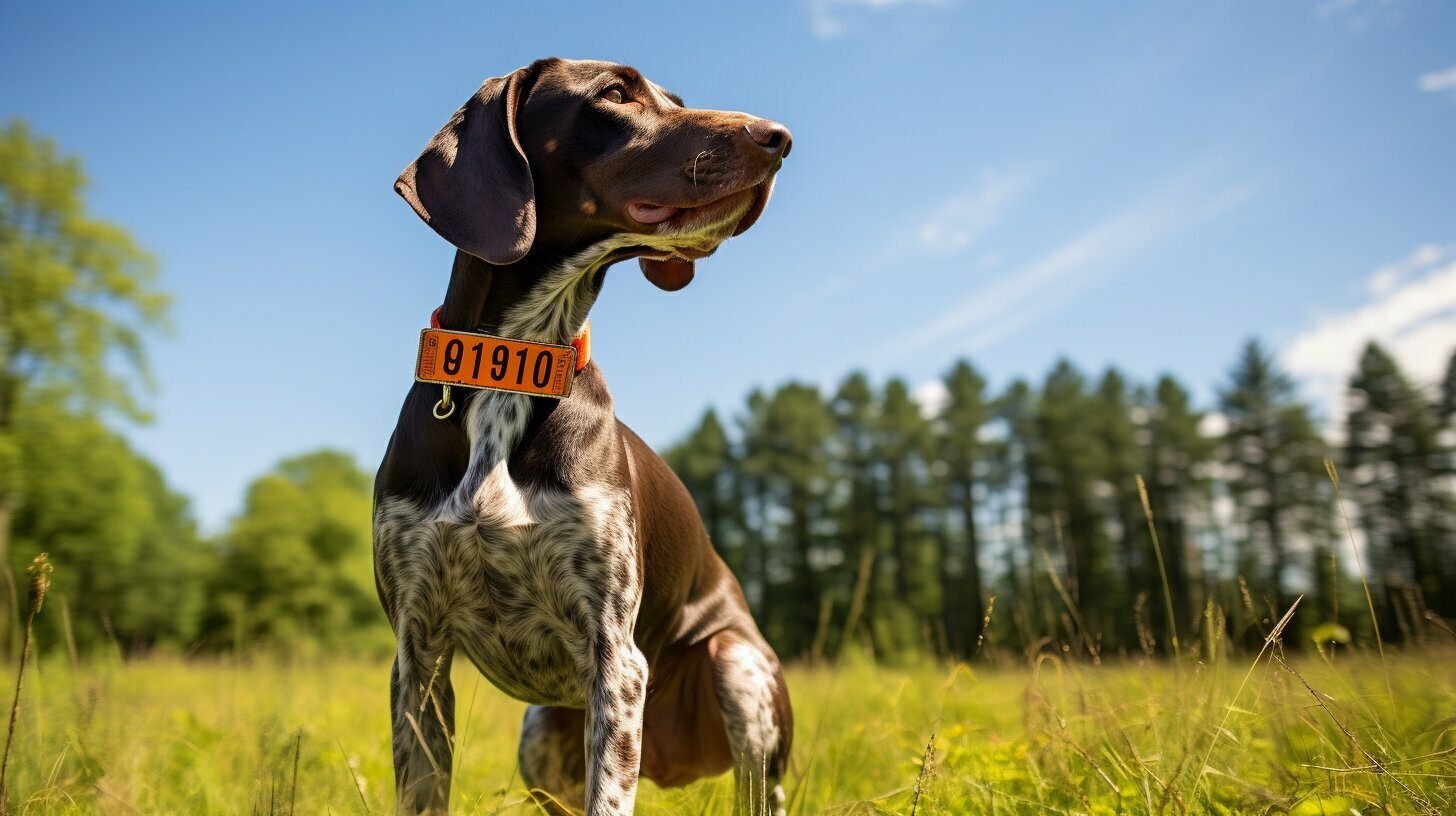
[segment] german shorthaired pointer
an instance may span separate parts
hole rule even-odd
[[[374,553],[378,593],[399,642],[391,680],[394,765],[400,813],[444,812],[448,805],[456,706],[449,673],[457,647],[498,688],[528,704],[519,745],[520,773],[540,804],[552,812],[581,807],[592,816],[632,813],[639,775],[671,787],[733,767],[740,813],[784,813],[782,786],[792,735],[791,709],[778,659],[753,622],[740,586],[710,544],[690,495],[662,460],[615,416],[603,374],[590,362],[579,370],[569,397],[560,400],[498,390],[470,390],[439,420],[440,386],[417,382],[409,392],[376,481]],[[395,189],[429,226],[458,249],[438,322],[443,329],[536,343],[565,344],[581,333],[609,266],[636,257],[647,279],[667,291],[684,287],[694,276],[694,262],[750,227],[762,212],[792,137],[785,126],[741,113],[693,109],[633,69],[608,63],[548,59],[484,83],[400,176]]]

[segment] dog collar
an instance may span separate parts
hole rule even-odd
[[[549,344],[446,329],[441,326],[438,307],[431,315],[430,327],[421,331],[415,370],[415,381],[441,385],[441,399],[434,405],[433,414],[438,420],[450,417],[456,408],[450,394],[452,386],[491,390],[560,399],[570,396],[574,378],[590,361],[590,338],[589,325],[568,345]]]
[[[576,351],[575,373],[581,372],[591,361],[591,342],[590,323],[588,319],[583,325],[581,332],[571,340],[570,344]],[[440,314],[443,306],[432,311],[430,318],[430,327],[434,329],[441,329]]]

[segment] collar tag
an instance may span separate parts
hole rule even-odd
[[[431,328],[421,332],[414,379],[420,382],[519,393],[560,399],[570,395],[576,370],[578,350],[574,345],[559,345],[522,341],[482,334]]]

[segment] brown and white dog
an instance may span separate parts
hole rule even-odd
[[[448,804],[456,707],[449,669],[457,648],[502,691],[528,703],[519,744],[520,775],[546,808],[561,802],[596,816],[631,813],[639,775],[669,787],[734,768],[740,812],[780,814],[792,729],[790,703],[778,661],[752,619],[739,584],[712,548],[690,495],[663,461],[615,416],[602,373],[591,363],[579,372],[570,397],[560,400],[496,391],[455,392],[460,409],[441,421],[431,415],[441,387],[417,382],[407,397],[377,479],[373,521],[377,591],[399,642],[391,682],[394,764],[400,813],[444,812]],[[653,284],[672,291],[692,280],[695,262],[750,226],[762,212],[792,137],[782,125],[746,114],[692,109],[633,69],[608,63],[548,59],[484,83],[399,178],[395,188],[434,230],[458,249],[439,318],[442,328],[562,345],[581,332],[610,265],[635,256]]]

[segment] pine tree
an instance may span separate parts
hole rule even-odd
[[[1100,491],[1108,496],[1103,513],[1110,522],[1108,539],[1118,543],[1121,578],[1114,587],[1104,587],[1101,594],[1114,596],[1124,607],[1116,610],[1117,629],[1119,642],[1133,642],[1131,606],[1139,594],[1146,594],[1145,601],[1152,598],[1158,583],[1152,550],[1136,486],[1136,479],[1142,456],[1130,391],[1126,379],[1113,367],[1104,373],[1089,403],[1088,419],[1097,445],[1093,465],[1102,484]],[[1145,602],[1144,609],[1152,607]]]
[[[963,658],[971,654],[985,612],[983,599],[985,591],[980,564],[981,544],[977,515],[984,492],[988,490],[989,447],[982,437],[993,412],[993,406],[988,398],[985,378],[968,362],[963,360],[956,363],[944,378],[947,399],[936,426],[937,453],[945,468],[944,489],[941,500],[946,502],[959,523],[960,547],[951,549],[949,535],[942,536],[942,547],[937,559],[943,624],[953,653]]]
[[[726,431],[714,410],[708,409],[688,436],[667,451],[663,456],[691,493],[715,549],[736,569],[741,569],[741,548],[733,546],[733,533],[739,519],[738,504],[734,489],[736,458]]]
[[[816,628],[821,593],[817,564],[816,520],[822,518],[828,503],[828,459],[833,423],[827,406],[815,386],[788,382],[760,404],[752,423],[754,470],[761,481],[767,506],[763,518],[768,529],[760,531],[772,557],[764,569],[767,627],[772,641],[790,655],[806,651]],[[785,575],[781,583],[770,580],[776,571]],[[782,518],[782,522],[769,522],[772,517]]]
[[[1039,519],[1032,510],[1044,503],[1042,482],[1031,478],[1041,454],[1036,419],[1037,394],[1024,379],[1013,380],[995,402],[995,414],[1005,433],[1005,442],[993,450],[991,481],[1004,492],[1002,527],[1009,530],[1009,516],[1014,513],[1020,521],[1014,543],[1007,546],[1006,603],[1004,607],[1012,620],[1020,644],[1025,647],[1043,635],[1055,631],[1057,623],[1051,587],[1038,554],[1047,552],[1047,539],[1037,537],[1044,533],[1044,519]]]
[[[892,379],[885,386],[874,428],[876,456],[882,467],[881,506],[882,524],[888,534],[890,585],[881,587],[882,596],[875,606],[881,617],[877,622],[889,628],[883,632],[898,650],[913,650],[923,645],[920,626],[931,614],[924,594],[918,591],[925,560],[917,547],[922,533],[919,523],[925,502],[924,487],[925,460],[930,439],[928,425],[904,380]]]
[[[842,494],[837,515],[844,565],[841,571],[841,594],[845,602],[844,637],[853,640],[864,621],[872,621],[876,618],[875,595],[869,591],[876,581],[875,569],[879,560],[880,541],[878,511],[880,493],[876,475],[876,453],[872,428],[878,407],[875,394],[866,376],[860,372],[853,372],[842,381],[830,404],[836,428],[835,472]],[[873,639],[874,628],[866,627]]]
[[[1271,354],[1255,339],[1245,345],[1219,400],[1229,426],[1222,445],[1222,458],[1228,469],[1228,483],[1244,533],[1240,570],[1250,582],[1255,593],[1265,593],[1272,607],[1266,613],[1276,620],[1289,605],[1292,558],[1296,546],[1328,538],[1332,531],[1330,490],[1323,466],[1326,448],[1308,406],[1299,401],[1293,381],[1278,368]]]
[[[736,473],[734,493],[742,503],[741,511],[744,515],[744,547],[740,577],[751,610],[760,620],[768,614],[767,600],[770,498],[767,468],[770,462],[765,445],[767,440],[764,431],[769,399],[760,389],[754,388],[745,398],[745,410],[738,420],[742,456]]]
[[[1036,403],[1035,422],[1036,443],[1029,452],[1027,464],[1028,511],[1036,522],[1034,547],[1048,547],[1065,562],[1069,595],[1080,611],[1089,648],[1096,648],[1114,632],[1115,609],[1122,604],[1107,591],[1111,586],[1107,543],[1095,493],[1095,471],[1098,443],[1087,422],[1089,400],[1083,376],[1070,361],[1063,359],[1049,373]]]
[[[1351,378],[1346,450],[1351,490],[1359,499],[1361,525],[1376,562],[1379,581],[1386,589],[1391,605],[1406,586],[1419,587],[1426,603],[1444,616],[1456,612],[1456,605],[1442,589],[1451,577],[1453,517],[1456,507],[1449,490],[1451,446],[1442,439],[1440,409],[1408,379],[1392,356],[1373,341],[1363,350],[1356,373]]]
[[[1456,351],[1453,351],[1447,365],[1446,371],[1440,387],[1440,414],[1446,426],[1451,428],[1456,421]]]
[[[1190,630],[1202,611],[1204,594],[1202,560],[1193,539],[1192,517],[1208,506],[1210,477],[1207,469],[1215,444],[1199,431],[1204,414],[1192,408],[1190,394],[1173,377],[1165,375],[1156,384],[1149,409],[1145,472],[1150,500],[1164,555],[1174,609],[1183,631]]]

